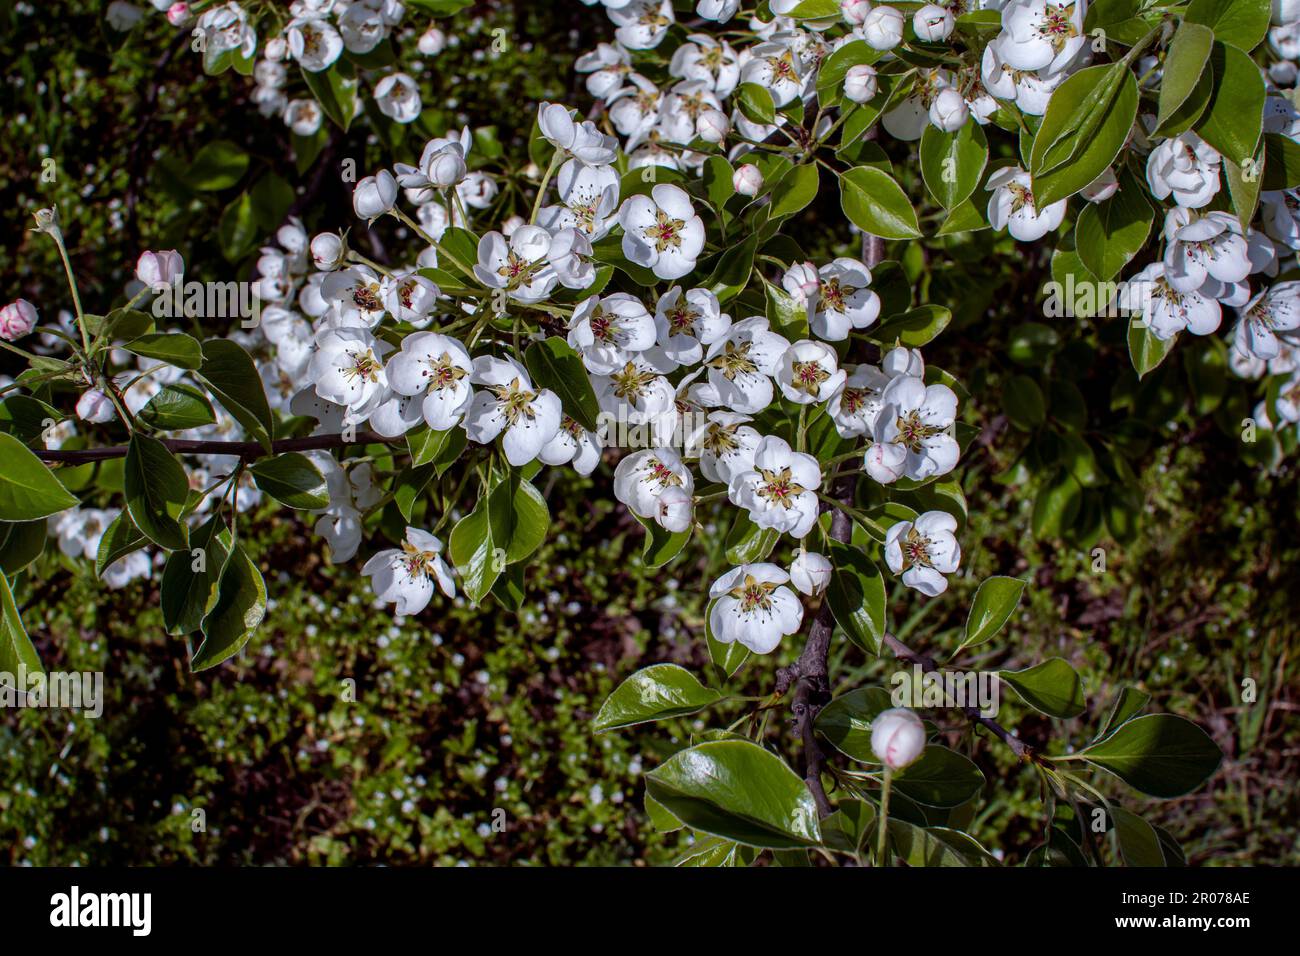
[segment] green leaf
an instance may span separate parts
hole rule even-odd
[[[870,235],[888,239],[907,239],[918,238],[922,235],[915,211],[903,190],[892,176],[877,168],[868,166],[858,166],[840,175],[841,206],[846,216],[861,229]]]
[[[712,633],[711,620],[714,601],[711,601],[706,609],[705,618],[705,634],[711,662],[727,677],[733,677],[749,658],[751,654],[749,649],[738,641],[726,643],[717,640]]]
[[[1151,207],[1144,196],[1142,186],[1127,169],[1120,177],[1120,187],[1114,195],[1099,203],[1085,203],[1077,220],[1075,232],[1077,252],[1085,267],[1102,281],[1113,279],[1145,245],[1151,229],[1153,215]]]
[[[978,123],[968,122],[955,132],[946,133],[927,123],[921,139],[919,153],[922,175],[927,188],[934,197],[945,209],[952,210],[972,195],[981,182],[988,157],[988,147],[985,135]]]
[[[1177,335],[1167,340],[1159,340],[1142,320],[1140,315],[1135,314],[1130,320],[1127,338],[1132,365],[1137,372],[1139,378],[1143,378],[1157,367],[1171,351],[1177,339]]]
[[[273,458],[260,460],[252,464],[249,469],[258,488],[277,501],[291,508],[302,510],[312,510],[323,509],[329,506],[330,497],[325,478],[315,464],[304,455],[296,452],[288,452]]]
[[[1272,191],[1290,189],[1300,186],[1300,144],[1289,138],[1275,133],[1265,133],[1264,138],[1264,151],[1263,174],[1254,180],[1257,194],[1262,179],[1262,189]],[[1239,217],[1246,215],[1243,210],[1238,209]],[[1233,182],[1229,179],[1230,188]]]
[[[164,567],[160,588],[160,605],[166,630],[172,634],[187,634],[200,630],[214,588],[228,559],[231,535],[217,513],[190,535],[189,549],[175,551],[169,555]]]
[[[1271,0],[1191,0],[1185,15],[1185,22],[1204,25],[1213,31],[1215,39],[1230,44],[1246,52],[1253,50],[1265,36],[1269,27],[1271,14]]]
[[[182,382],[164,385],[137,415],[139,420],[157,430],[180,430],[198,427],[215,422],[215,414],[205,395],[195,387]]]
[[[689,827],[753,847],[781,849],[815,845],[821,842],[817,811],[811,795],[801,779],[780,758],[750,742],[731,740],[703,743],[679,752],[646,776],[647,793]]]
[[[999,676],[1012,687],[1031,707],[1048,716],[1063,719],[1073,718],[1082,713],[1086,707],[1081,681],[1077,673],[1067,662],[1060,658],[1053,658],[1021,671],[999,671]]]
[[[251,357],[241,346],[229,339],[211,338],[202,343],[203,361],[198,373],[218,401],[239,423],[252,438],[257,441],[270,453],[274,433],[274,418],[269,405],[261,378]]]
[[[866,651],[878,654],[885,629],[886,599],[884,580],[879,568],[861,550],[839,542],[831,542],[829,558],[834,567],[826,594],[836,622],[854,643]]]
[[[449,17],[473,5],[474,0],[406,0],[409,4],[416,7],[434,17]]]
[[[948,308],[933,304],[923,304],[900,315],[890,317],[876,328],[868,330],[867,334],[877,341],[891,345],[896,342],[910,348],[918,348],[930,342],[942,332],[952,320],[952,313]]]
[[[1071,76],[1053,92],[1042,122],[1035,136],[1030,157],[1030,170],[1035,207],[1041,209],[1070,196],[1092,183],[1115,159],[1127,139],[1136,116],[1139,96],[1135,79],[1124,62],[1082,69]]]
[[[1112,773],[1142,793],[1159,798],[1177,797],[1194,790],[1218,769],[1222,754],[1217,745],[1199,726],[1184,718],[1166,714],[1140,716],[1125,723],[1110,736],[1073,755]]]
[[[512,468],[507,475],[493,487],[489,495],[489,517],[493,546],[504,550],[506,564],[514,564],[527,558],[538,548],[544,539],[550,523],[549,509],[540,492],[530,483],[522,479],[518,471]]]
[[[1103,729],[1098,735],[1098,739],[1108,736],[1129,720],[1141,713],[1151,699],[1151,694],[1130,686],[1124,686],[1119,694]]]
[[[965,634],[957,652],[985,643],[1001,630],[1020,604],[1025,584],[1023,580],[1005,576],[993,576],[981,582],[969,611]]]
[[[877,715],[893,706],[890,694],[881,687],[866,687],[856,689],[831,700],[818,715],[815,722],[815,730],[845,755],[857,761],[870,764],[880,763],[870,745],[871,725]]]
[[[263,234],[259,229],[253,200],[248,193],[244,192],[231,201],[223,211],[218,223],[217,234],[218,242],[224,258],[231,263],[235,263],[242,259],[254,249]]]
[[[1191,97],[1196,102],[1194,95],[1208,63],[1215,35],[1212,30],[1189,19],[1179,26],[1166,57],[1160,88],[1156,134],[1167,134],[1164,126],[1176,122],[1180,110]]]
[[[203,361],[202,349],[198,340],[184,333],[156,333],[142,336],[124,344],[122,348],[134,354],[160,360],[170,365],[190,370],[198,369]]]
[[[692,536],[693,527],[681,532],[669,532],[654,521],[634,515],[646,531],[642,557],[645,568],[658,568],[668,563],[680,553]]]
[[[735,522],[727,537],[725,544],[727,561],[733,565],[757,563],[765,561],[780,538],[780,532],[770,528],[760,528],[742,511],[738,511]]]
[[[976,796],[983,788],[986,778],[976,765],[963,755],[942,746],[928,745],[919,759],[894,777],[894,784],[900,792],[916,802],[930,806],[948,808],[959,806]]]
[[[344,78],[336,67],[320,72],[302,71],[302,76],[308,88],[329,119],[346,132],[358,112],[357,83],[356,78]]]
[[[0,523],[0,574],[6,574],[12,577],[35,561],[43,553],[48,535],[47,522],[42,519],[32,521]]]
[[[127,510],[136,527],[154,543],[168,550],[183,549],[186,545],[185,530],[176,517],[187,500],[189,492],[188,478],[182,465],[160,440],[135,432],[130,442],[124,468],[124,487]]]
[[[977,855],[968,855],[958,850],[953,844],[937,835],[942,828],[925,829],[892,816],[888,819],[888,853],[902,859],[911,867],[964,867],[987,864],[987,859]],[[969,842],[963,842],[958,845],[969,847]],[[946,835],[956,831],[946,831]]]
[[[266,608],[266,589],[261,573],[240,544],[236,544],[227,557],[218,579],[216,600],[203,618],[201,626],[204,638],[191,659],[191,669],[196,672],[214,667],[229,659],[242,649],[264,617]]]
[[[192,189],[200,191],[215,191],[229,188],[241,179],[249,164],[249,155],[233,143],[226,140],[217,140],[203,146],[195,156],[183,178],[185,183]]]
[[[763,280],[766,307],[765,312],[769,322],[769,328],[791,341],[808,338],[810,334],[806,308],[781,288],[771,282]]]
[[[1112,805],[1109,809],[1121,855],[1126,865],[1132,867],[1164,867],[1165,859],[1157,833],[1149,823],[1141,817],[1121,807]]]
[[[735,102],[744,116],[752,122],[763,125],[771,125],[775,123],[776,116],[774,102],[770,92],[765,88],[755,83],[748,82],[739,84],[734,91]]]
[[[26,632],[6,576],[0,573],[0,673],[16,676],[21,666],[28,674],[44,673],[39,656]],[[25,687],[16,686],[18,690],[26,691]]]
[[[599,407],[587,373],[581,359],[562,337],[553,336],[528,346],[524,353],[525,364],[536,385],[554,391],[560,399],[564,412],[589,431],[596,431],[598,425]]]
[[[67,490],[44,463],[18,439],[8,433],[0,432],[0,461],[5,462],[0,472],[0,521],[29,521],[47,517],[77,505],[79,500]]]
[[[818,167],[813,164],[796,166],[790,169],[773,188],[769,210],[769,221],[793,215],[803,209],[816,197],[819,186]]]
[[[1210,64],[1216,80],[1214,91],[1203,115],[1196,128],[1197,132],[1226,158],[1241,166],[1254,157],[1261,136],[1266,89],[1258,67],[1253,60],[1238,48],[1216,41],[1211,51]]]
[[[275,232],[284,220],[295,199],[294,189],[284,178],[272,172],[268,172],[259,178],[254,184],[250,192],[254,212],[259,228],[263,234]]]
[[[695,713],[723,699],[722,693],[704,686],[692,673],[677,665],[664,663],[650,666],[636,672],[620,684],[603,703],[593,722],[593,732],[600,733],[648,722],[663,720]]]
[[[443,432],[426,429],[408,433],[407,439],[413,465],[417,467],[432,463],[437,475],[441,476],[446,470],[459,456],[465,447],[467,440],[465,430],[459,427],[453,427]]]
[[[140,549],[148,544],[148,539],[136,528],[127,511],[121,511],[101,536],[96,559],[96,575],[102,579],[105,571],[121,558]]]
[[[1004,381],[1002,407],[1012,425],[1023,431],[1032,431],[1041,426],[1046,420],[1046,410],[1045,401],[1041,389],[1035,380],[1025,375],[1016,375]]]
[[[452,531],[449,542],[449,553],[461,577],[465,593],[476,604],[486,596],[506,565],[505,551],[493,543],[489,513],[489,495],[482,495],[473,511],[457,522]]]

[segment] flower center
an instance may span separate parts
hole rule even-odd
[[[752,344],[748,342],[737,344],[729,340],[725,346],[722,354],[716,356],[708,363],[710,367],[719,369],[728,381],[734,381],[738,374],[751,374],[757,372],[757,365],[748,357]]]
[[[535,413],[532,404],[536,397],[535,393],[522,387],[520,380],[516,377],[507,385],[494,386],[490,389],[497,397],[500,411],[507,420],[508,424],[512,426],[521,418],[534,419]]]
[[[794,388],[811,396],[817,396],[823,383],[831,377],[829,372],[816,361],[797,361],[792,364],[793,383]]]
[[[671,469],[657,458],[649,458],[646,463],[643,481],[658,484],[661,490],[673,486],[678,486],[682,484],[681,478]]]
[[[358,285],[354,288],[352,298],[354,302],[362,311],[371,312],[378,311],[383,308],[377,287],[370,285]]]
[[[743,584],[733,588],[728,594],[740,601],[742,613],[748,614],[757,610],[766,612],[770,610],[772,605],[771,594],[778,585],[771,582],[759,582],[751,575],[746,575]]]
[[[646,391],[650,383],[657,375],[652,371],[639,369],[634,363],[629,361],[622,370],[616,373],[611,377],[614,384],[614,394],[619,398],[630,403],[641,397]]]
[[[453,360],[449,353],[445,351],[436,361],[427,361],[429,368],[422,374],[429,379],[427,388],[441,391],[450,388],[454,389],[467,374],[466,370],[454,364]]]
[[[667,249],[680,247],[682,240],[681,233],[685,226],[685,220],[672,218],[662,210],[658,210],[656,214],[656,223],[645,231],[646,237],[654,242],[658,252],[662,253]]]
[[[665,312],[666,317],[672,334],[694,334],[694,323],[702,314],[682,303]]]
[[[943,430],[934,426],[925,424],[921,419],[919,411],[913,410],[904,415],[900,415],[896,420],[896,425],[899,430],[897,442],[904,445],[913,451],[919,451],[925,441],[935,435],[940,434]]]
[[[779,505],[787,510],[792,507],[797,496],[804,493],[806,489],[792,478],[791,469],[787,466],[779,471],[759,469],[762,481],[757,490],[759,496],[765,498],[774,505]]]
[[[432,575],[434,562],[437,556],[435,552],[418,550],[408,541],[403,541],[403,548],[404,554],[401,560],[405,567],[408,575],[413,578],[418,577],[428,577]]]
[[[1055,52],[1060,54],[1067,40],[1078,35],[1077,31],[1071,19],[1076,5],[1071,3],[1067,5],[1047,5],[1043,17],[1037,26],[1040,37],[1050,42]]]
[[[908,532],[900,546],[902,552],[905,569],[915,566],[932,567],[932,561],[930,550],[931,540],[912,528]]]
[[[371,349],[367,348],[363,351],[347,351],[350,362],[344,369],[344,374],[350,379],[359,379],[373,383],[378,382],[378,373],[383,368]]]
[[[831,278],[820,282],[820,310],[825,311],[845,312],[845,301],[858,290],[854,287],[842,284],[839,278]]]

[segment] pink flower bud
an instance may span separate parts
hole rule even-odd
[[[909,765],[921,756],[926,744],[926,735],[923,721],[912,711],[905,708],[893,708],[878,714],[871,724],[871,747],[877,758],[892,770],[899,770]]]
[[[184,273],[184,260],[176,250],[164,250],[157,252],[147,251],[141,254],[137,262],[135,275],[140,282],[152,289],[157,286],[168,286]]]
[[[845,75],[844,88],[845,97],[855,103],[866,103],[875,97],[878,89],[877,72],[871,65],[859,64],[850,68]]]
[[[38,313],[36,309],[29,301],[20,298],[0,309],[0,338],[9,341],[14,341],[30,332],[38,322]]]
[[[736,192],[745,196],[756,196],[763,184],[763,177],[757,167],[751,164],[744,164],[737,169],[733,177],[733,186]]]
[[[190,11],[188,3],[180,2],[172,4],[167,10],[166,15],[168,20],[171,25],[179,27],[187,23],[191,17]]]
[[[111,401],[105,393],[98,389],[88,389],[79,399],[76,406],[76,414],[80,420],[90,423],[107,423],[115,418],[115,410]]]

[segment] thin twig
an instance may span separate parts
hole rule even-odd
[[[246,460],[254,460],[268,455],[294,451],[329,449],[355,444],[396,443],[405,441],[404,436],[387,437],[371,431],[360,431],[346,437],[341,432],[272,441],[270,453],[258,442],[217,441],[174,439],[163,439],[162,444],[174,453],[202,455],[234,455]],[[75,450],[48,450],[34,449],[33,453],[43,461],[77,464],[123,457],[128,453],[128,446],[119,445]]]

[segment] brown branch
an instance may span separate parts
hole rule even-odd
[[[234,455],[250,460],[284,452],[329,449],[355,444],[394,443],[404,441],[404,436],[386,437],[372,431],[355,432],[347,441],[342,433],[335,433],[272,441],[270,453],[258,442],[163,439],[162,443],[170,452],[201,455]],[[33,450],[34,454],[43,461],[75,464],[81,464],[127,456],[128,446],[120,445],[76,450]]]
[[[966,706],[961,709],[972,722],[984,727],[1004,742],[1021,761],[1034,760],[1034,750],[994,720],[982,715],[978,707]],[[919,666],[927,673],[941,671],[931,656],[914,651],[887,631],[883,636],[883,644],[902,662]]]

